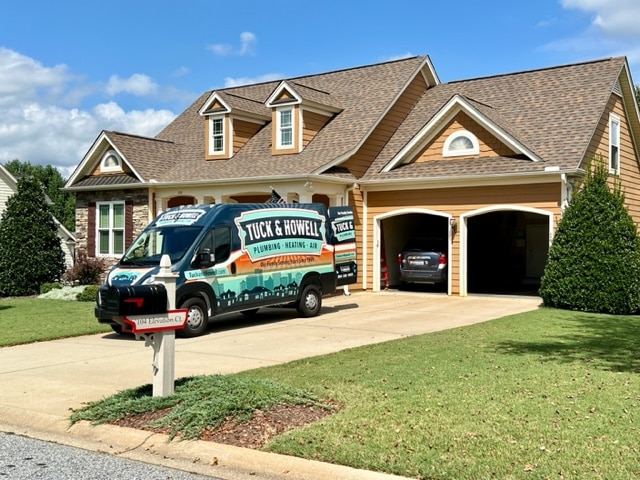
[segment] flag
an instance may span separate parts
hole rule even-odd
[[[272,189],[270,199],[266,202],[269,203],[276,203],[278,204],[283,203],[287,203],[285,199],[280,196],[274,189]]]

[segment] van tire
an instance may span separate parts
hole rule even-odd
[[[208,315],[205,303],[202,299],[195,297],[191,297],[184,301],[179,308],[188,309],[187,320],[184,327],[176,332],[181,337],[187,338],[196,337],[204,334],[208,328]]]
[[[320,311],[322,303],[322,296],[320,290],[314,285],[307,285],[303,290],[297,305],[298,314],[303,317],[315,317]]]

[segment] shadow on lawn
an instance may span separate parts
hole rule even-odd
[[[506,341],[494,345],[499,353],[520,355],[531,354],[539,354],[544,360],[564,363],[575,362],[588,363],[593,367],[611,371],[640,373],[640,357],[638,353],[640,346],[640,317],[628,316],[596,316],[586,314],[565,322],[567,334],[563,335],[549,336],[547,341],[530,342],[524,341]]]

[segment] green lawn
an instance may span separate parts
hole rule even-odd
[[[0,298],[0,347],[96,333],[111,331],[110,327],[98,323],[93,312],[94,302],[83,302],[33,298],[35,297],[21,297],[19,298]]]
[[[177,382],[175,398],[161,400],[177,406],[168,422],[193,432],[215,421],[209,413],[211,397],[227,395],[236,399],[219,416],[241,407],[249,411],[264,380],[293,389],[300,399],[336,400],[345,408],[303,429],[294,430],[275,438],[264,450],[423,479],[624,479],[640,477],[640,357],[638,353],[640,318],[633,316],[612,316],[543,309],[471,326],[369,346],[228,376],[228,386],[221,392],[218,375]],[[119,408],[120,414],[161,407],[149,398],[150,387],[127,392],[127,408]],[[76,412],[77,417],[103,421],[104,410],[123,403],[122,393]],[[238,399],[237,390],[247,392]]]

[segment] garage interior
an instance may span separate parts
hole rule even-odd
[[[549,244],[549,235],[548,216],[518,211],[496,211],[468,218],[467,227],[467,293],[516,294],[537,294],[547,257]]]
[[[549,225],[547,216],[533,213],[513,210],[505,210],[481,214],[467,218],[467,294],[490,294],[537,295],[548,253],[549,243]],[[448,239],[449,217],[423,213],[409,213],[386,218],[380,222],[381,232],[381,254],[387,269],[387,280],[381,274],[381,288],[399,288],[399,268],[396,260],[399,252],[410,237],[434,237]],[[436,292],[447,292],[446,286],[420,285],[408,285],[404,287],[413,291]]]
[[[446,244],[448,237],[448,218],[441,216],[423,213],[408,213],[386,218],[381,221],[381,253],[384,257],[388,272],[388,288],[399,288],[399,267],[397,261],[397,256],[410,238],[417,237],[431,237],[444,239]],[[439,292],[446,292],[446,286],[420,285],[413,285],[409,284],[402,288],[420,291]],[[380,287],[385,288],[386,284]]]

